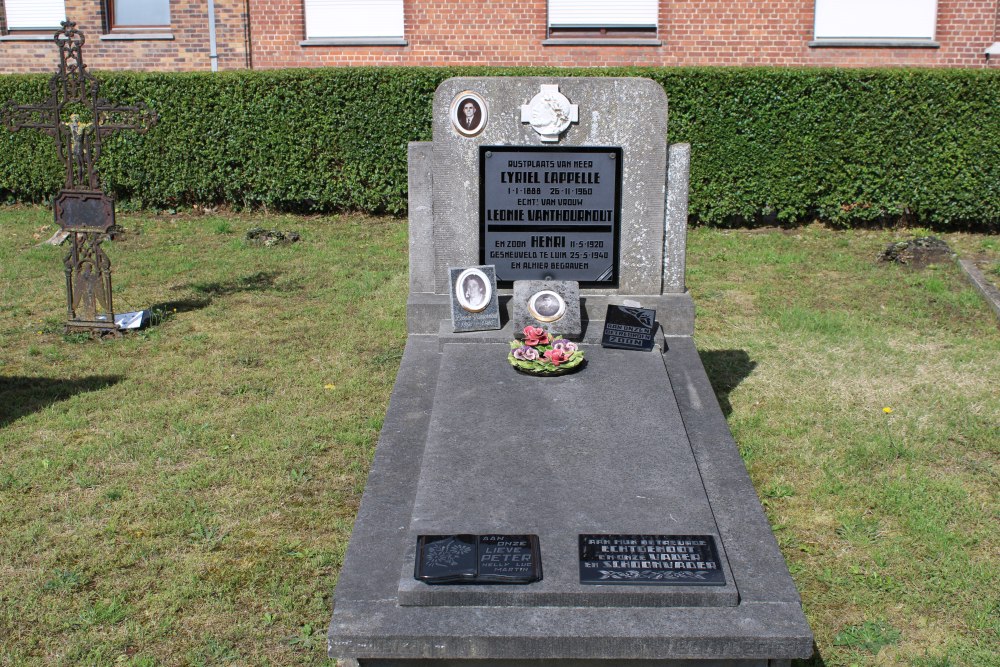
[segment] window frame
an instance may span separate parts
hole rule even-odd
[[[659,38],[660,16],[660,4],[658,0],[652,3],[655,7],[655,19],[647,24],[609,21],[605,22],[583,22],[579,23],[561,22],[552,22],[552,0],[546,0],[546,39],[541,43],[545,46],[564,46],[568,45],[589,46],[658,46],[663,45]]]
[[[398,19],[399,33],[379,35],[323,35],[311,34],[309,22],[309,10],[306,4],[310,4],[310,0],[303,0],[301,4],[303,23],[303,40],[299,42],[300,46],[407,46],[408,42],[406,38],[406,0],[397,0],[399,15],[395,16],[396,7],[392,7],[394,25]]]
[[[8,6],[11,0],[0,0],[0,37],[5,37],[11,39],[18,38],[30,40],[33,39],[51,39],[53,33],[61,28],[61,22],[66,20],[66,5],[65,0],[61,0],[63,10],[62,15],[62,19],[54,25],[46,26],[17,27],[11,28],[8,17]]]
[[[895,35],[891,30],[884,35],[865,35],[866,30],[863,28],[850,31],[856,34],[834,35],[832,29],[820,25],[823,14],[839,8],[841,12],[849,14],[851,8],[844,9],[838,0],[814,0],[813,29],[813,39],[808,45],[812,47],[840,46],[853,47],[923,47],[936,48],[940,46],[936,39],[938,30],[939,0],[928,0],[930,7],[917,9],[932,12],[930,34],[903,34],[903,31],[897,31]],[[857,18],[854,24],[858,26],[864,26],[864,18]],[[868,2],[879,2],[879,0],[868,0]],[[881,0],[888,3],[893,0]],[[821,10],[821,4],[826,7]]]
[[[135,24],[119,25],[115,22],[116,5],[122,2],[128,2],[128,0],[103,0],[104,8],[104,13],[105,32],[109,34],[118,33],[149,33],[166,32],[170,30],[172,25],[172,20],[171,4],[170,0],[161,0],[166,3],[168,14],[168,22],[164,24],[134,25]]]

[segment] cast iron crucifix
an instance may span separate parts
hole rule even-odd
[[[54,200],[55,223],[70,234],[72,244],[64,260],[66,280],[68,316],[66,330],[88,330],[95,333],[116,332],[112,299],[110,260],[100,246],[109,230],[115,223],[114,200],[102,191],[96,167],[104,137],[114,131],[131,130],[143,133],[157,122],[158,116],[142,102],[132,106],[116,106],[99,97],[100,82],[87,72],[81,55],[85,38],[73,22],[66,21],[55,35],[60,57],[59,69],[49,82],[49,98],[40,105],[15,105],[12,101],[0,107],[0,122],[10,130],[31,129],[40,130],[56,139],[59,155],[65,166],[65,186]]]

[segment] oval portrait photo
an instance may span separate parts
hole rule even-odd
[[[464,91],[455,98],[451,106],[450,115],[453,125],[458,132],[466,136],[474,136],[480,133],[486,124],[488,114],[485,100],[477,94],[470,91]]]
[[[543,322],[551,322],[560,319],[564,314],[566,310],[566,304],[562,296],[555,292],[550,290],[542,290],[531,296],[528,301],[528,305],[529,311],[534,318]]]
[[[489,304],[492,297],[492,289],[491,282],[484,272],[475,268],[469,268],[459,274],[455,286],[455,296],[460,306],[465,310],[471,312],[482,312]]]

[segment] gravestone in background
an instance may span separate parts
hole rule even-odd
[[[667,100],[660,85],[641,78],[450,78],[435,94],[432,142],[410,145],[410,285],[407,345],[336,591],[329,633],[329,654],[375,667],[433,665],[492,667],[578,665],[771,667],[811,655],[813,641],[796,591],[693,344],[694,304],[684,285],[689,147],[667,145]],[[516,374],[505,360],[533,285],[578,285],[579,337],[589,364],[573,375],[542,378]],[[455,333],[451,317],[451,268],[495,265],[502,329]],[[609,306],[627,306],[638,316],[655,310],[654,345],[601,347]],[[483,553],[476,536],[537,539],[537,553],[518,546]],[[516,581],[490,581],[493,559],[507,556]],[[537,578],[513,566],[515,557],[539,566]]]

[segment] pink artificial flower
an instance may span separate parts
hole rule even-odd
[[[545,344],[549,343],[551,339],[549,335],[544,329],[529,325],[524,328],[523,332],[525,336],[525,345],[533,347],[540,344]]]
[[[568,360],[569,356],[563,350],[555,349],[544,351],[544,357],[550,361],[554,366],[558,366],[562,363]]]

